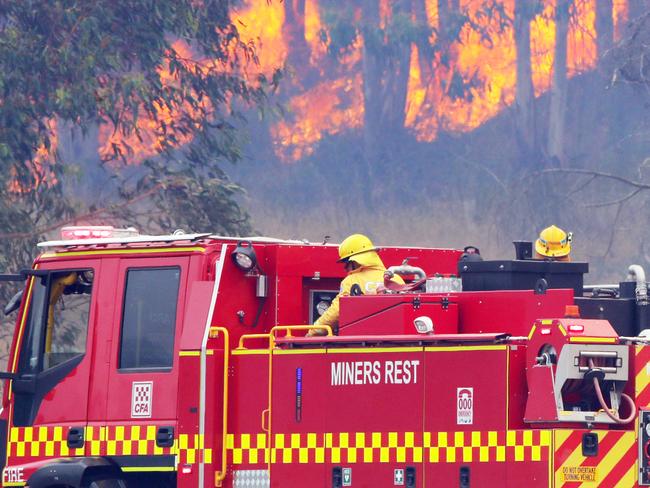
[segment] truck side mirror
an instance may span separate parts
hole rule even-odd
[[[5,316],[10,314],[19,308],[22,298],[23,294],[23,290],[18,291],[9,301],[5,306],[3,310]]]

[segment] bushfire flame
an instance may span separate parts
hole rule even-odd
[[[475,0],[460,1],[461,8],[472,21],[463,27],[458,40],[450,49],[452,58],[451,68],[441,68],[439,54],[427,68],[415,43],[411,47],[410,69],[405,110],[405,125],[421,141],[432,141],[439,131],[469,131],[481,125],[514,101],[516,82],[516,53],[514,31],[511,22],[499,27],[494,19],[481,15],[482,2]],[[363,97],[362,42],[356,42],[353,53],[342,59],[334,74],[330,69],[326,80],[311,86],[294,82],[287,105],[291,113],[287,120],[276,123],[272,128],[277,155],[286,161],[297,160],[311,153],[323,136],[363,125]],[[576,0],[573,5],[574,9],[567,39],[567,70],[570,77],[594,68],[596,64],[596,0]],[[554,61],[555,25],[553,18],[556,0],[547,0],[544,9],[531,21],[531,64],[536,97],[550,88]],[[319,70],[326,51],[327,29],[317,0],[305,0],[305,39],[311,50],[310,55],[311,66],[294,66],[299,75],[311,69]],[[627,1],[615,0],[613,11],[613,21],[617,36],[627,16]],[[438,0],[426,0],[425,8],[428,25],[435,29],[439,27]],[[249,14],[254,11],[262,18],[268,9],[277,8],[263,0],[249,0]],[[501,5],[507,18],[514,18],[514,0],[502,0]],[[463,97],[453,92],[457,74],[468,87]],[[380,5],[382,24],[390,15],[390,3],[382,1]],[[268,54],[277,57],[277,52],[288,53],[292,46],[284,46]],[[481,35],[484,30],[490,30],[489,42]],[[266,59],[267,53],[262,47],[259,59]],[[427,71],[426,77],[421,71],[424,66]],[[276,43],[278,38],[275,33],[272,38]]]
[[[359,35],[335,60],[331,53],[332,41],[326,6],[322,0],[287,0],[280,2],[261,0],[245,0],[242,7],[231,14],[243,40],[256,43],[260,71],[267,73],[291,63],[281,96],[289,112],[285,119],[274,123],[270,129],[276,154],[284,161],[296,161],[312,153],[324,136],[360,128],[364,122],[363,38]],[[443,64],[439,50],[426,59],[413,42],[410,47],[410,64],[405,107],[405,127],[420,141],[433,141],[440,131],[464,132],[476,128],[514,102],[516,83],[516,46],[513,26],[515,0],[501,0],[496,3],[502,7],[505,22],[483,14],[481,0],[460,0],[460,7],[470,21],[463,26],[458,38],[448,49],[448,59]],[[567,70],[569,76],[574,76],[596,67],[596,0],[575,0],[567,40]],[[555,27],[553,16],[556,0],[546,0],[543,10],[530,23],[531,64],[535,94],[539,96],[550,88],[554,63]],[[160,123],[145,117],[138,120],[140,136],[125,136],[105,126],[100,133],[101,155],[107,156],[114,144],[126,141],[133,151],[130,159],[137,161],[156,154],[162,148]],[[421,19],[432,29],[434,46],[439,26],[438,0],[422,0],[426,19]],[[615,33],[619,33],[627,15],[627,0],[614,0],[613,18]],[[377,0],[381,28],[386,25],[392,15],[391,1]],[[178,115],[162,108],[158,118],[171,120]],[[353,9],[355,23],[362,19],[360,8]],[[296,63],[294,55],[301,49],[308,52]],[[173,84],[172,74],[161,73],[162,79]],[[178,145],[187,142],[187,138],[178,137]],[[183,45],[175,45],[173,49],[189,49]]]
[[[7,183],[7,189],[10,194],[21,195],[37,189],[42,186],[48,187],[57,184],[57,179],[52,168],[55,162],[55,156],[58,146],[58,134],[57,123],[55,119],[51,119],[46,121],[47,130],[49,134],[49,148],[42,144],[36,149],[34,158],[30,161],[24,163],[26,168],[32,176],[32,182],[28,185],[20,181],[16,169],[12,167],[10,170],[10,177]]]

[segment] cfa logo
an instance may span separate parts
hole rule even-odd
[[[24,482],[24,473],[22,467],[8,467],[3,470],[3,484],[5,483],[20,482]]]
[[[153,382],[134,382],[132,385],[131,417],[151,418],[152,414]]]

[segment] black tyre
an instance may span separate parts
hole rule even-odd
[[[128,488],[127,484],[124,480],[120,479],[110,478],[105,479],[95,479],[91,480],[84,484],[84,488]]]

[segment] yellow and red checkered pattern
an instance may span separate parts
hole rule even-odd
[[[14,457],[21,458],[28,457],[33,458],[54,457],[81,456],[85,454],[84,448],[76,449],[69,449],[66,441],[67,429],[61,426],[53,427],[12,427],[9,433],[8,440],[8,457]]]
[[[394,432],[276,433],[271,435],[272,445],[267,448],[268,438],[265,433],[228,435],[227,442],[230,463],[235,465],[250,464],[277,463],[287,464],[294,463],[407,463],[504,462],[525,462],[546,461],[550,460],[551,430],[515,430],[509,431],[437,432]]]
[[[180,464],[194,464],[200,461],[200,453],[203,446],[202,436],[183,434],[179,435],[171,447],[161,448],[156,445],[157,427],[152,425],[114,425],[112,426],[86,426],[84,434],[84,447],[76,449],[69,449],[67,443],[67,427],[60,426],[14,427],[10,428],[8,443],[8,457],[13,458],[52,458],[72,456],[139,456],[176,455]],[[204,449],[205,462],[212,463],[212,449]]]

